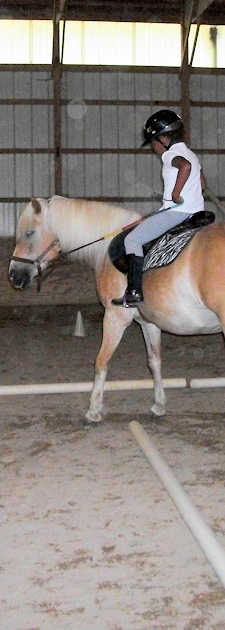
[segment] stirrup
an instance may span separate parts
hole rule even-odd
[[[135,308],[139,303],[143,302],[143,296],[142,291],[138,291],[134,289],[130,291],[126,290],[124,294],[121,298],[117,298],[111,300],[114,305],[121,306],[127,308]]]

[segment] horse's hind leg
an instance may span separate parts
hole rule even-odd
[[[95,374],[94,381],[89,408],[85,417],[88,423],[98,423],[102,421],[102,413],[103,401],[104,385],[107,374],[108,363],[119,343],[127,326],[131,323],[134,315],[134,309],[118,309],[118,307],[112,307],[107,309],[106,309],[103,321],[103,334],[102,343],[95,362]]]
[[[152,413],[158,416],[166,415],[165,406],[166,399],[162,381],[161,370],[161,330],[152,323],[148,323],[143,320],[137,319],[136,320],[141,326],[146,345],[148,360],[148,364],[153,376],[154,386],[154,403],[151,409]]]

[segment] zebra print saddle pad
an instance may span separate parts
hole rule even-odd
[[[183,249],[193,237],[197,231],[206,225],[211,223],[215,220],[215,216],[213,212],[206,211],[202,211],[194,214],[177,226],[173,228],[154,241],[145,244],[143,248],[144,252],[144,262],[143,271],[150,270],[159,267],[165,266],[173,262]],[[125,237],[133,228],[129,228],[115,236],[111,242],[108,251],[110,259],[116,268],[126,274],[128,270],[127,259],[124,244]]]
[[[165,266],[173,262],[175,259],[198,231],[204,226],[214,221],[215,217],[213,213],[204,211],[191,216],[182,223],[164,234],[151,244],[149,249],[144,258],[143,272],[152,269]]]
[[[168,232],[158,239],[156,243],[152,246],[146,255],[144,259],[143,272],[152,269],[159,267],[165,266],[173,262],[180,253],[193,237],[194,235],[200,228],[196,228],[194,229],[190,229],[185,232],[178,235],[174,235]]]

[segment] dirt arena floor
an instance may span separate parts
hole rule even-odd
[[[211,566],[130,432],[129,421],[136,420],[143,426],[207,523],[225,550],[225,434],[224,389],[193,390],[175,389],[167,391],[167,415],[162,419],[152,419],[149,413],[152,391],[105,392],[105,422],[95,428],[84,428],[82,421],[88,406],[89,394],[81,394],[1,397],[0,475],[1,479],[0,514],[0,630],[225,630],[225,591]],[[100,343],[102,314],[99,306],[81,309],[86,334],[82,339],[73,335],[77,311],[55,309],[55,315],[46,311],[20,316],[15,311],[12,320],[2,312],[0,325],[1,353],[0,384],[31,383],[92,380],[94,360]],[[177,337],[163,333],[163,377],[208,377],[224,375],[225,350],[222,335],[203,337]],[[137,324],[131,324],[111,362],[108,379],[136,379],[149,378],[142,334]]]

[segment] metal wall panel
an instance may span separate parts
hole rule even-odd
[[[171,72],[141,71],[136,72],[134,68],[130,71],[113,69],[110,71],[105,71],[101,69],[95,71],[83,68],[83,70],[78,69],[71,70],[64,67],[63,70],[61,92],[62,99],[73,99],[77,102],[87,99],[106,100],[111,100],[113,99],[130,101],[139,100],[173,100],[175,101],[180,99],[180,84],[179,73],[175,71]]]
[[[118,106],[118,148],[124,148],[128,149],[135,146],[135,109],[132,105],[130,106]],[[116,134],[116,128],[115,131]]]
[[[225,107],[208,107],[205,105],[198,107],[191,107],[191,146],[196,149],[210,149],[219,150],[225,148]]]
[[[225,180],[224,176],[225,158],[225,74],[223,73],[202,72],[198,71],[193,74],[190,79],[190,87],[191,109],[190,113],[191,125],[191,145],[199,154],[199,159],[207,179],[207,184],[217,196],[225,196]]]
[[[114,105],[109,105],[105,106],[103,105],[101,109],[101,136],[102,148],[116,148],[118,145],[118,135],[119,131],[118,126],[118,108]]]
[[[159,196],[162,191],[160,160],[151,153],[140,149],[143,125],[148,116],[157,109],[167,107],[174,108],[179,114],[181,97],[179,72],[174,69],[160,71],[156,69],[72,67],[64,66],[62,74],[58,105],[54,99],[52,72],[38,68],[0,69],[0,186],[3,211],[0,235],[12,233],[15,224],[10,199],[26,199],[33,195],[49,196],[54,193],[56,143],[54,125],[59,124],[58,135],[61,145],[62,195],[102,198],[137,209],[144,214],[160,204]],[[193,71],[190,78],[191,117],[191,145],[198,153],[209,185],[218,196],[225,196],[224,168],[225,164],[225,72]],[[9,210],[8,220],[4,219],[7,206]],[[58,120],[55,112],[58,106]]]
[[[62,102],[62,150],[68,154],[63,158],[62,175],[62,194],[75,194],[77,187],[83,196],[114,198],[124,205],[135,205],[142,212],[146,212],[146,202],[149,208],[149,202],[145,197],[154,196],[162,191],[159,160],[154,156],[138,152],[142,141],[142,128],[147,117],[160,106],[166,106],[169,100],[179,112],[180,90],[180,80],[177,72],[164,72],[117,69],[107,70],[63,69],[61,94]],[[82,162],[82,151],[86,157]],[[153,200],[154,207],[158,203]],[[164,102],[159,105],[160,99]]]
[[[13,147],[15,142],[14,137],[14,110],[13,105],[8,105],[0,105],[0,137],[1,139],[0,144],[1,148],[9,148]]]
[[[53,195],[55,191],[54,184],[54,173],[55,169],[54,162],[54,154],[43,154],[37,153],[32,156],[32,195],[37,196],[49,197]]]
[[[42,99],[53,98],[53,84],[51,72],[41,71],[21,70],[18,65],[18,69],[10,70],[0,70],[0,98],[7,98],[24,99],[35,98]]]
[[[212,72],[207,73],[207,72],[202,73],[198,72],[191,75],[190,80],[190,98],[194,101],[216,101],[219,103],[220,101],[224,102],[225,94],[225,77],[224,73],[218,74],[212,74]]]
[[[22,208],[24,204],[4,203],[0,203],[0,237],[8,236],[11,237],[15,237],[16,227],[17,221]]]
[[[1,197],[7,198],[15,196],[15,180],[14,155],[0,155],[0,183]]]
[[[14,95],[14,73],[11,71],[0,71],[0,98],[12,98],[12,95]]]
[[[102,162],[102,192],[103,196],[109,197],[113,197],[115,194],[115,190],[119,190],[119,177],[118,162],[119,158],[118,155],[112,154],[106,154]]]
[[[74,72],[69,70],[65,71],[64,69],[62,76],[61,85],[61,95],[62,99],[73,99],[77,102],[81,101],[84,97],[84,72],[80,71]]]
[[[73,102],[71,102],[67,105],[61,107],[61,133],[62,147],[67,148],[82,148],[84,144],[84,118],[81,109]]]
[[[107,100],[118,98],[118,72],[104,72],[104,69],[100,76],[101,82],[101,97],[103,100]]]
[[[14,234],[17,214],[17,203],[10,203],[10,199],[23,198],[29,198],[32,194],[48,196],[54,193],[54,131],[53,127],[54,113],[54,104],[48,101],[53,98],[53,87],[52,76],[50,72],[30,69],[17,68],[0,70],[0,180],[1,200],[5,199],[1,204],[0,229],[0,236],[10,236]]]
[[[13,73],[14,93],[14,97],[23,99],[36,98],[42,99],[53,98],[53,84],[51,72],[40,71],[28,71],[30,70],[23,71],[19,71],[15,70]]]
[[[101,148],[100,125],[100,106],[90,106],[87,110],[83,119],[84,139],[84,147],[86,148],[90,147],[91,148]]]
[[[129,207],[130,203],[135,203],[137,208],[142,212],[142,207],[145,208],[149,201],[137,201],[137,198],[149,198],[158,196],[162,190],[161,170],[159,158],[151,154],[147,155],[122,155],[108,153],[102,156],[85,154],[76,155],[72,154],[63,156],[63,178],[62,185],[68,196],[83,197],[107,197],[107,198],[128,197],[130,201],[119,202]],[[160,202],[158,198],[153,204],[155,209]]]
[[[85,172],[84,164],[85,160],[84,154],[78,155],[69,154],[71,155],[62,155],[62,188],[67,191],[67,196],[72,197],[77,197],[81,198],[85,197],[85,180],[84,176]]]
[[[0,206],[0,233],[1,237],[5,235],[10,236],[14,236],[16,227],[15,210],[14,204],[1,203]]]
[[[217,180],[216,184],[217,184],[215,191],[215,194],[225,197],[225,156],[224,154],[218,156],[218,163],[217,176]]]

